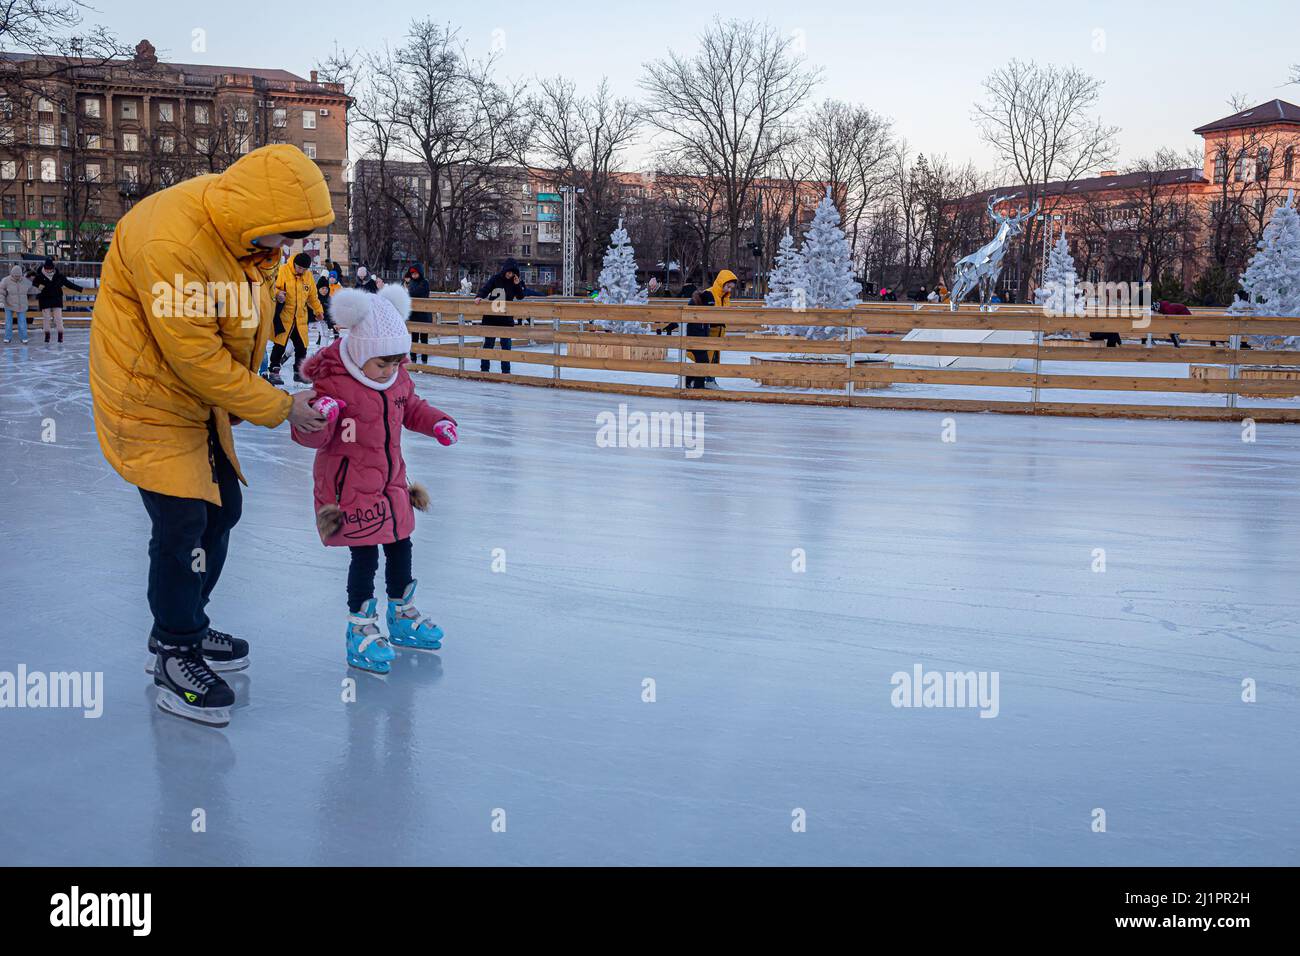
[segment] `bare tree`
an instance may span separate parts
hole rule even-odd
[[[716,19],[700,38],[700,49],[690,57],[674,53],[646,65],[641,84],[647,95],[645,121],[665,135],[659,164],[666,167],[683,166],[717,179],[727,232],[729,261],[733,268],[739,260],[743,219],[755,181],[769,173],[774,159],[789,143],[788,118],[803,104],[819,80],[821,72],[807,67],[790,40],[770,25],[748,21]]]
[[[413,21],[400,47],[363,55],[358,71],[355,113],[360,140],[378,166],[378,189],[415,238],[430,281],[446,283],[484,241],[499,242],[500,227],[510,210],[503,186],[519,154],[524,111],[522,87],[507,88],[495,79],[495,57],[482,61],[471,60],[456,32],[428,20]],[[342,63],[334,64],[338,73],[346,70]],[[412,179],[419,180],[419,189],[412,189]]]
[[[811,178],[829,184],[840,211],[845,230],[856,257],[859,253],[859,239],[867,212],[878,199],[886,184],[890,157],[894,154],[894,137],[890,121],[866,107],[828,99],[814,110],[806,123]]]
[[[1136,279],[1145,279],[1154,285],[1164,281],[1168,272],[1175,275],[1179,283],[1185,283],[1185,274],[1194,254],[1196,233],[1200,224],[1200,212],[1188,189],[1190,176],[1199,176],[1203,155],[1195,149],[1181,154],[1173,150],[1161,149],[1151,156],[1138,159],[1127,167],[1127,172],[1143,174],[1139,184],[1129,192],[1127,225],[1132,229],[1137,255]]]
[[[1006,174],[1013,178],[1021,202],[1028,207],[1042,199],[1046,183],[1070,184],[1102,168],[1115,154],[1116,127],[1107,126],[1091,115],[1099,97],[1100,81],[1079,69],[1012,60],[1007,66],[993,72],[984,81],[985,99],[974,106],[974,117],[984,140],[994,148]],[[1032,217],[1025,225],[1012,270],[1031,285],[1042,225]]]
[[[579,95],[573,82],[558,76],[538,81],[536,93],[528,98],[530,151],[537,162],[553,172],[557,183],[577,190],[575,215],[578,282],[588,282],[598,267],[604,252],[604,239],[612,230],[621,190],[617,176],[624,151],[635,141],[641,124],[636,105],[632,101],[614,96],[604,77],[590,96]]]

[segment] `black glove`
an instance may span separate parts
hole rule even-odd
[[[274,335],[278,337],[283,334],[285,330],[281,318],[284,303],[277,303],[274,313],[273,320],[273,325]]]

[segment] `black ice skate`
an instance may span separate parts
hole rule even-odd
[[[267,375],[267,381],[274,385],[279,386],[284,384],[280,374],[280,366],[271,366]]]
[[[200,647],[203,658],[214,672],[225,673],[245,670],[249,665],[248,657],[249,647],[247,642],[224,632],[209,628],[206,635],[200,643]],[[155,662],[159,647],[159,643],[151,633],[148,644],[149,656],[145,669],[146,673],[153,674],[155,669]]]
[[[235,695],[229,686],[209,668],[197,646],[186,648],[159,644],[154,682],[158,689],[157,704],[160,710],[207,726],[224,727],[230,723],[230,709],[235,700]]]

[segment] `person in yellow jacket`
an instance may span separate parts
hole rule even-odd
[[[727,307],[738,285],[738,280],[732,271],[724,269],[718,272],[712,285],[709,289],[697,291],[692,298],[691,305]],[[701,336],[724,337],[726,333],[726,324],[687,323],[687,336]],[[718,363],[719,354],[718,350],[691,350],[689,354],[693,362]],[[686,388],[720,388],[714,377],[686,377]]]
[[[213,668],[238,669],[247,665],[248,643],[210,628],[205,608],[225,562],[230,531],[242,513],[242,476],[230,426],[242,420],[272,429],[287,420],[304,432],[318,431],[326,419],[308,405],[315,393],[307,389],[291,397],[255,374],[272,325],[272,281],[281,245],[334,221],[329,192],[318,166],[293,145],[272,145],[249,152],[223,173],[199,176],[144,198],[118,221],[105,261],[93,312],[89,361],[95,425],[100,446],[111,467],[138,489],[152,524],[147,593],[153,624],[149,639],[159,709],[218,727],[228,722],[233,693]]]
[[[294,382],[307,383],[300,373],[301,365],[307,354],[308,323],[322,316],[323,307],[316,290],[315,278],[310,270],[311,256],[304,252],[298,254],[291,260],[280,265],[274,285],[275,304],[273,319],[273,342],[268,379],[272,385],[282,385],[280,370],[288,342],[292,336],[294,351]]]

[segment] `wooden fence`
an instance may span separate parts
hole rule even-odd
[[[412,372],[616,393],[712,400],[1062,415],[1300,422],[1300,352],[1243,348],[1245,336],[1300,336],[1300,319],[1243,318],[1206,310],[1192,316],[1153,316],[1148,319],[1051,317],[1033,306],[1002,306],[994,313],[967,306],[954,315],[946,306],[874,303],[849,310],[776,311],[759,307],[693,308],[676,305],[617,306],[532,299],[508,303],[415,299],[413,310],[429,313],[429,321],[413,321],[408,328],[431,338],[413,351],[456,363],[410,365]],[[801,367],[797,375],[807,389],[750,386],[712,390],[684,388],[687,377],[754,380],[763,376],[762,357],[825,356],[826,364]],[[902,341],[911,329],[1017,331],[1033,334],[1026,344]],[[1013,359],[1033,370],[1000,370],[898,367],[911,355]],[[678,323],[674,334],[613,334],[595,325],[602,320]],[[770,334],[773,325],[838,327],[847,330],[834,340],[816,341]],[[550,374],[480,373],[473,363],[504,360],[516,365],[548,367]],[[726,324],[727,336],[686,336],[686,323]],[[506,335],[522,346],[511,351],[482,349],[479,338]],[[480,327],[482,318],[509,315],[524,324],[519,328]],[[1124,341],[1118,348],[1087,339],[1090,332],[1118,333]],[[687,357],[692,350],[721,352],[717,363],[695,363]],[[615,357],[622,350],[657,350],[663,358]],[[1136,363],[1152,372],[1111,374],[1117,363]],[[619,373],[565,378],[564,369]],[[737,352],[750,354],[750,364],[725,361]],[[653,384],[653,376],[673,376],[674,383]],[[1183,347],[1164,343],[1178,333]],[[1052,369],[1053,363],[1071,363],[1068,369]],[[872,359],[895,356],[893,364]]]

